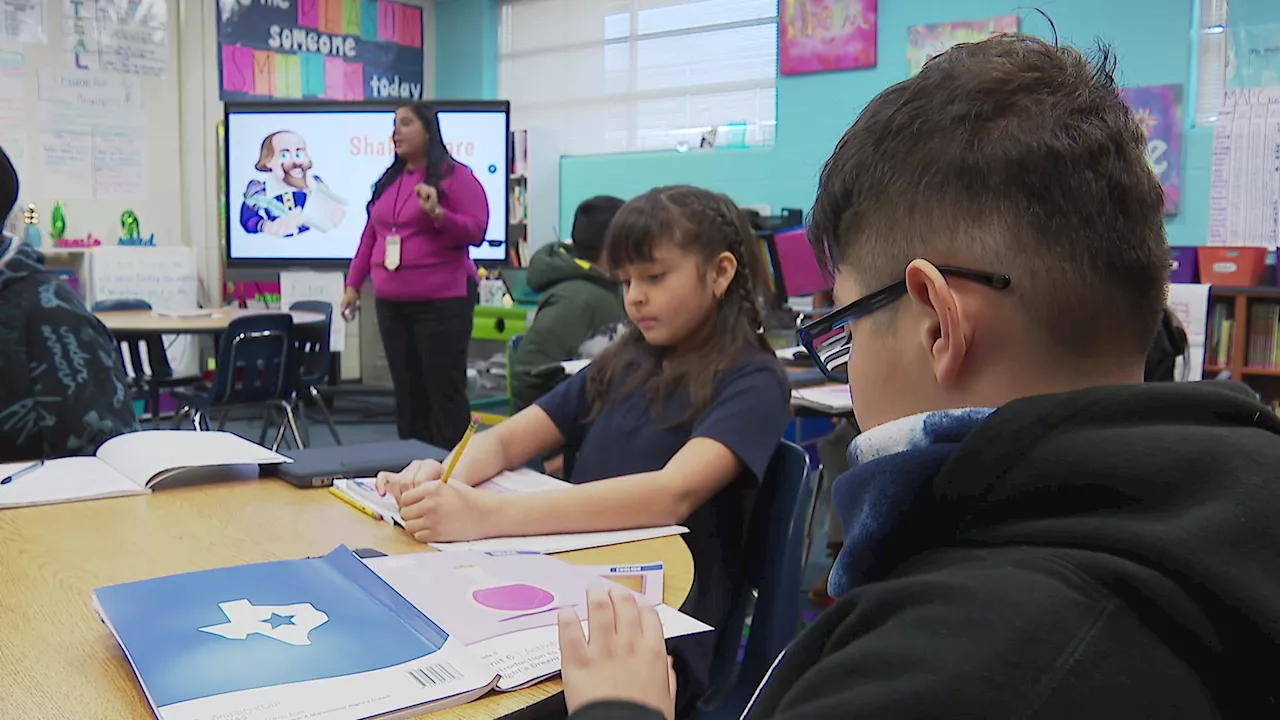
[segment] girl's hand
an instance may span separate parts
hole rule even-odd
[[[495,513],[492,505],[499,496],[475,489],[460,481],[445,482],[426,482],[404,492],[398,499],[400,514],[405,523],[406,530],[419,542],[458,541],[481,539],[493,536],[488,527]]]
[[[444,471],[443,465],[435,460],[428,459],[412,461],[404,470],[397,473],[387,472],[378,472],[375,485],[377,490],[384,495],[390,495],[399,503],[404,493],[423,484],[440,480]]]
[[[579,619],[571,608],[561,609],[559,617],[559,637],[562,659],[562,680],[569,715],[593,703],[605,701],[625,701],[658,710],[668,720],[674,719],[676,681],[671,662],[667,655],[662,626],[655,609],[639,606],[633,594],[620,588],[606,590],[596,587],[588,590],[588,625],[590,640],[584,637]]]
[[[415,188],[421,207],[425,212],[434,217],[439,217],[441,211],[439,203],[439,195],[436,187],[423,183],[419,183]]]

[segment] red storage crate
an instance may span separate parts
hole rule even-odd
[[[1258,286],[1262,281],[1265,270],[1267,249],[1259,247],[1241,247],[1201,246],[1197,250],[1200,279],[1202,283],[1229,286]]]

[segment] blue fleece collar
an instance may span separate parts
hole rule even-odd
[[[943,465],[960,445],[994,410],[987,408],[968,408],[930,412],[903,418],[869,430],[854,439],[848,451],[851,469],[834,482],[832,499],[844,529],[844,545],[833,566],[829,581],[829,592],[834,598],[873,579],[903,558],[913,539],[894,535],[914,516],[929,509],[933,503],[932,483]]]

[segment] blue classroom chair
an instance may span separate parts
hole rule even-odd
[[[783,440],[775,452],[754,502],[744,550],[743,576],[735,594],[733,610],[718,638],[711,671],[710,688],[700,703],[701,717],[707,720],[736,720],[741,715],[769,668],[799,631],[801,619],[799,602],[808,530],[816,487],[817,468],[810,468],[808,455],[798,446]],[[751,623],[740,663],[741,639],[749,616]]]
[[[287,426],[292,432],[293,440],[299,449],[304,447],[289,399],[296,388],[297,377],[293,319],[288,313],[264,313],[234,319],[229,324],[219,344],[215,374],[211,385],[177,390],[173,394],[181,404],[179,419],[190,415],[196,430],[208,429],[207,414],[213,411],[227,411],[237,407],[252,406],[281,409],[286,421],[280,425],[272,450],[278,449]]]

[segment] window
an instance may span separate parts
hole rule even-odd
[[[1226,84],[1228,39],[1227,27],[1228,0],[1199,0],[1199,15],[1195,38],[1197,61],[1196,68],[1194,122],[1196,126],[1214,123],[1217,118]]]
[[[512,125],[518,128],[554,127],[565,154],[591,154],[696,147],[705,131],[718,127],[718,142],[745,140],[748,145],[772,144],[776,119],[777,0],[501,0],[499,94],[512,103]]]

